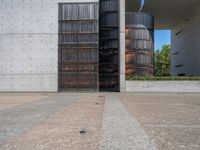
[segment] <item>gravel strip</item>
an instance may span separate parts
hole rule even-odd
[[[150,141],[148,137],[145,132],[135,118],[129,113],[125,107],[120,101],[118,96],[117,95],[109,94],[110,95],[106,95],[105,102],[103,118],[102,126],[101,141],[100,145],[99,146],[99,150],[148,150],[157,150],[156,146],[152,143]]]

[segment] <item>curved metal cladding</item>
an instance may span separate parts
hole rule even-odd
[[[149,76],[153,75],[153,59],[154,39],[154,17],[151,15],[147,13],[141,12],[127,12],[126,15],[126,77],[135,76]]]

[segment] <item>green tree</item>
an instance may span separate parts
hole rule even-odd
[[[167,44],[169,45],[164,45],[161,50],[157,50],[154,55],[154,66],[155,76],[170,76],[170,72],[171,60],[171,52],[170,54],[171,49],[171,45]]]

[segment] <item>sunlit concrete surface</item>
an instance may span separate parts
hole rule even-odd
[[[171,50],[172,58],[171,69],[172,75],[175,75],[184,74],[187,76],[199,76],[200,74],[200,66],[199,68],[200,62],[200,53],[199,49],[200,45],[200,25],[199,27],[200,21],[200,1],[198,1],[199,3],[197,9],[193,9],[193,15],[183,20],[177,24],[173,28],[171,36],[172,40],[172,52]]]
[[[200,148],[200,94],[171,94],[173,93],[159,94],[150,93],[144,94],[145,93],[137,94],[133,94],[125,94],[120,98],[123,102],[127,107],[127,108],[137,120],[143,128],[152,141],[156,144],[157,148],[163,150],[199,150]]]
[[[154,92],[161,93],[165,92],[178,93],[184,92],[193,93],[199,93],[200,91],[200,81],[126,81],[126,92],[149,92],[156,93]]]
[[[62,149],[67,150],[92,150],[99,149],[103,150],[120,149],[126,150],[131,149],[143,150],[150,149],[173,150],[171,149],[183,150],[187,149],[200,150],[200,94],[196,93],[169,93],[99,93],[89,94],[85,93],[79,94],[68,93],[54,94],[22,94],[0,93],[1,102],[0,100],[0,150],[58,150]],[[7,100],[13,107],[7,107]],[[15,103],[21,103],[16,106]]]
[[[44,94],[38,95],[37,93],[36,95],[32,94],[31,95],[29,94],[9,94],[9,96],[6,94],[0,94],[0,110],[5,109],[9,109],[9,108],[17,106],[26,104],[35,102],[43,99],[49,97]]]

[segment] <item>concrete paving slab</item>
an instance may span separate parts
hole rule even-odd
[[[48,97],[49,96],[39,95],[14,95],[16,96],[12,95],[0,95],[0,110],[7,109],[17,106],[22,105],[28,103],[30,103],[38,101]]]
[[[6,149],[25,150],[29,149],[34,150],[96,150],[100,139],[101,124],[103,108],[104,104],[104,99],[101,98],[95,95],[96,96],[89,96],[83,97],[78,101],[73,102],[72,104],[67,107],[65,104],[65,109],[61,111],[54,114],[43,122],[36,125],[23,134],[19,135],[10,142],[9,142],[1,146],[0,145],[0,149]],[[80,133],[81,129],[85,131],[85,133]]]
[[[24,132],[28,130],[35,125],[40,122],[43,121],[54,113],[63,109],[68,105],[75,101],[80,99],[81,95],[69,94],[67,96],[64,94],[54,94],[49,97],[43,100],[34,102],[33,103],[29,103],[22,105],[17,106],[10,109],[0,110],[0,144],[3,144],[11,139]]]
[[[138,121],[148,135],[154,142],[157,146],[158,149],[163,150],[194,150],[199,150],[200,148],[200,94],[196,93],[197,94],[191,93],[192,94],[182,93],[183,94],[162,93],[158,94],[158,93],[130,93],[121,95],[121,101],[125,104],[127,108]]]
[[[200,150],[200,94],[196,93],[107,93],[51,93],[44,94],[38,93],[0,93],[0,97],[8,97],[7,101],[1,99],[0,101],[5,104],[17,104],[16,106],[0,110],[0,150],[52,150],[93,150],[97,149],[104,150],[124,150],[129,149],[144,150],[148,149],[173,150]],[[17,100],[16,96],[22,98]],[[38,96],[43,98],[37,100]],[[27,102],[26,98],[31,98]]]

